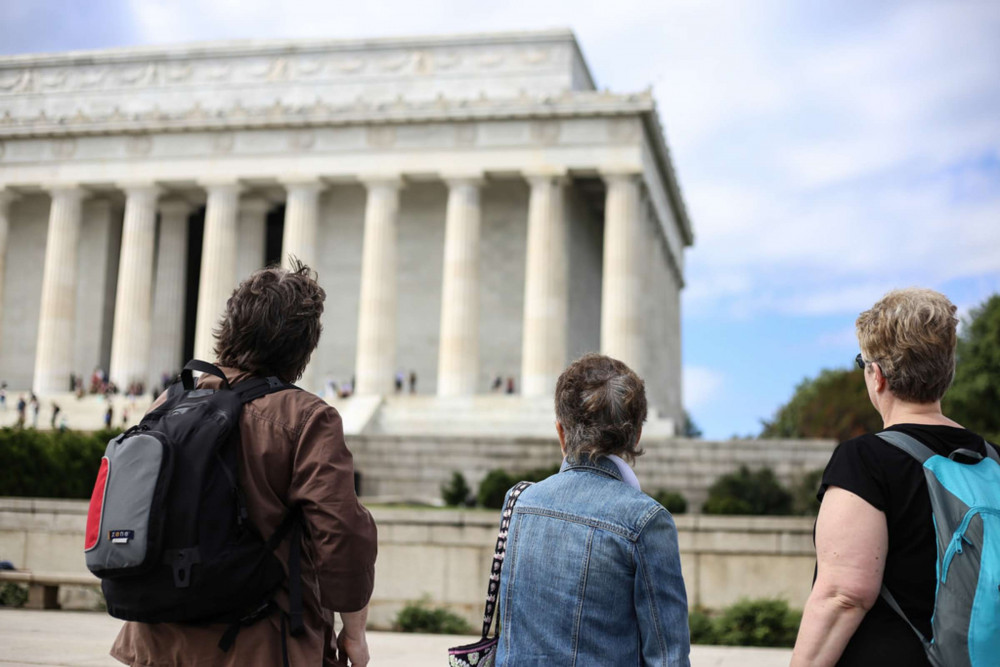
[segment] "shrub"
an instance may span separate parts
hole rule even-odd
[[[790,515],[792,511],[792,496],[777,480],[772,470],[765,468],[752,472],[745,466],[741,466],[738,471],[723,476],[716,480],[708,490],[708,498],[703,508],[704,514],[759,515]]]
[[[5,582],[0,587],[0,606],[9,607],[22,607],[26,602],[28,598],[28,591],[27,586],[11,582]]]
[[[477,496],[478,505],[490,509],[502,509],[506,492],[520,481],[539,482],[560,471],[560,463],[552,466],[532,469],[522,473],[510,473],[502,469],[496,469],[489,471],[480,484]]]
[[[459,471],[454,471],[449,482],[441,486],[441,490],[442,498],[446,505],[451,506],[462,506],[467,505],[471,495],[471,490],[464,476]]]
[[[717,636],[714,621],[703,608],[697,607],[690,611],[688,616],[690,636],[690,642],[693,644],[704,644],[709,645],[717,643]]]
[[[483,507],[493,509],[502,509],[504,498],[507,490],[511,488],[517,481],[508,473],[504,470],[500,469],[494,469],[487,473],[487,474],[480,483],[477,495],[478,504]]]
[[[401,632],[440,634],[472,634],[472,628],[463,618],[443,608],[434,608],[430,606],[429,598],[425,597],[420,600],[409,603],[398,612],[393,624],[394,629]]]
[[[673,515],[682,514],[686,513],[688,504],[686,499],[681,493],[669,490],[661,489],[652,497]]]
[[[29,429],[2,428],[0,432],[0,451],[4,451],[5,465],[0,467],[0,496],[67,498],[86,499],[90,497],[104,451],[109,440],[121,431],[100,431],[89,433],[72,431],[58,432],[46,432]]]
[[[721,645],[774,647],[790,647],[794,645],[801,614],[790,609],[786,601],[779,599],[768,599],[744,599],[727,608],[715,622],[716,639]]]
[[[818,515],[820,503],[816,496],[822,477],[823,469],[817,469],[802,475],[792,487],[793,505],[793,512],[798,515]]]
[[[518,479],[512,482],[511,487],[519,481],[524,481],[539,482],[559,472],[561,464],[555,464],[552,466],[532,469],[520,475],[514,475],[511,477],[518,477]]]

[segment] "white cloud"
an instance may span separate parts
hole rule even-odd
[[[684,366],[683,371],[683,394],[685,401],[685,408],[690,410],[714,401],[718,400],[720,391],[724,385],[725,377],[722,373],[710,368],[698,366]]]
[[[356,37],[572,26],[599,84],[624,93],[653,86],[694,224],[697,245],[689,254],[685,312],[746,318],[768,313],[818,315],[858,311],[890,288],[914,284],[937,286],[959,278],[1000,277],[1000,81],[1000,3],[984,0],[884,4],[850,1],[822,7],[785,0],[676,0],[658,3],[621,0],[613,6],[557,1],[512,0],[504,4],[441,0],[418,3],[272,2],[261,0],[131,0],[132,13],[145,42],[252,37]]]

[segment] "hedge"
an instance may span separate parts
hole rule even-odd
[[[90,498],[103,455],[109,440],[119,434],[119,430],[89,432],[67,431],[43,431],[7,427],[0,429],[0,452],[5,462],[0,468],[0,496],[86,499]]]

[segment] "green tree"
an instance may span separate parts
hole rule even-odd
[[[943,407],[945,414],[970,429],[996,442],[1000,439],[1000,294],[995,294],[971,312],[969,318],[964,321],[956,352],[956,373],[954,383],[944,398]]]
[[[690,414],[686,409],[684,412],[684,421],[682,431],[682,435],[687,438],[697,439],[702,437],[703,433],[699,426],[695,423]]]
[[[803,380],[796,388],[792,398],[778,410],[772,420],[762,422],[761,438],[831,438],[841,441],[867,433],[881,430],[883,421],[870,402],[861,370],[823,370],[816,378]]]

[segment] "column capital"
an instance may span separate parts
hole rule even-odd
[[[555,168],[551,169],[544,169],[525,171],[522,172],[523,176],[528,183],[533,186],[549,183],[554,183],[558,185],[565,185],[568,181],[568,173],[566,169]]]
[[[599,175],[606,184],[610,184],[614,182],[630,181],[634,180],[641,181],[642,177],[642,170],[625,168],[609,168],[599,170]]]
[[[78,183],[55,183],[45,187],[53,198],[58,197],[83,199],[87,194]]]
[[[194,206],[186,200],[178,197],[170,197],[172,198],[161,199],[158,203],[158,211],[163,215],[189,215]]]
[[[239,203],[239,211],[261,215],[267,214],[271,207],[271,202],[265,197],[258,195],[248,195],[240,198]]]
[[[441,172],[441,179],[450,187],[456,185],[469,185],[482,186],[485,182],[485,175],[480,171],[455,171],[451,172]]]
[[[401,176],[397,175],[359,175],[359,180],[365,187],[370,189],[374,187],[392,188],[397,190],[402,188],[404,184]]]
[[[121,190],[125,192],[127,197],[137,196],[158,197],[163,193],[163,189],[151,182],[120,182],[116,184]]]
[[[284,186],[286,190],[296,189],[305,190],[314,189],[318,191],[324,189],[327,185],[317,176],[311,176],[299,175],[280,179],[280,183]]]
[[[228,179],[220,178],[218,179],[207,179],[199,180],[198,184],[208,192],[230,192],[238,194],[243,190],[243,185],[236,179]]]

